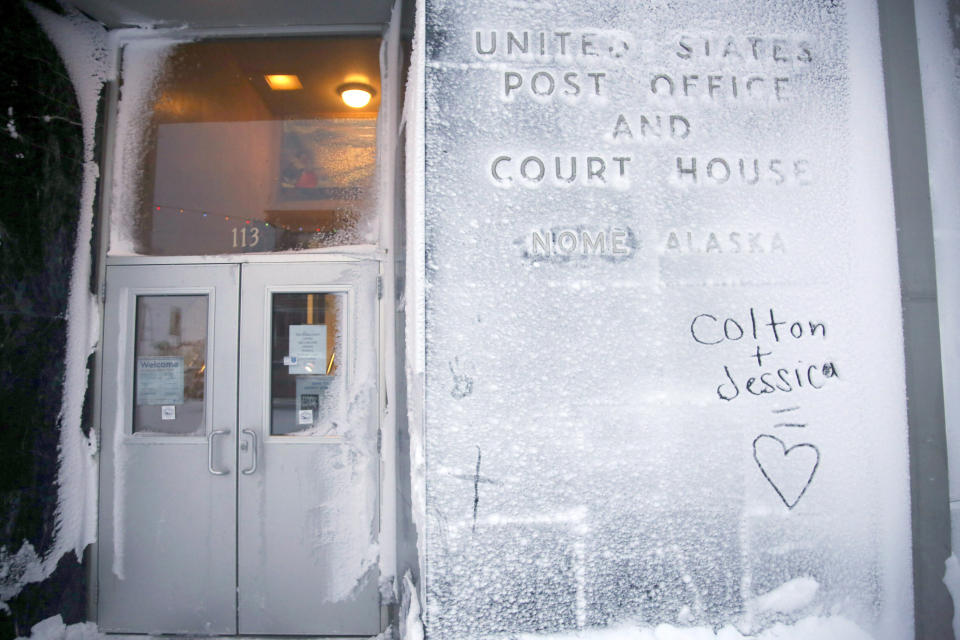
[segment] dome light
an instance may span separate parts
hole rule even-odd
[[[345,104],[350,107],[358,109],[364,107],[369,104],[376,92],[374,88],[368,84],[353,82],[341,85],[337,88],[337,92]]]

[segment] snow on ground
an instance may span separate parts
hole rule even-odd
[[[839,617],[826,618],[810,617],[801,620],[792,625],[777,624],[758,635],[744,635],[730,625],[717,630],[704,627],[678,627],[664,624],[653,628],[644,628],[627,625],[597,630],[586,630],[579,633],[546,635],[532,634],[521,634],[516,636],[517,640],[743,640],[747,638],[751,640],[871,640],[872,637],[850,621]]]
[[[601,629],[588,629],[574,633],[552,634],[522,634],[512,637],[516,640],[747,640],[853,640],[872,640],[870,636],[850,621],[839,617],[828,618],[808,617],[792,625],[774,625],[759,635],[744,635],[731,626],[724,627],[718,630],[702,627],[681,627],[666,625],[648,628],[625,625]],[[146,640],[154,637],[140,635],[132,636],[100,634],[94,623],[89,622],[65,625],[59,614],[32,626],[31,634],[17,640]],[[423,627],[408,620],[399,640],[424,640]],[[369,640],[390,640],[395,636],[391,627]],[[412,616],[419,613],[419,607],[409,609]]]
[[[108,635],[100,633],[95,623],[87,622],[66,625],[60,615],[55,615],[40,622],[33,626],[29,636],[23,636],[17,640],[151,640],[157,636],[112,634]],[[388,627],[384,632],[370,638],[369,640],[393,640],[394,636],[392,627]],[[247,636],[247,640],[256,640],[256,638]],[[219,640],[212,636],[209,640]]]
[[[104,636],[99,633],[95,624],[88,622],[66,625],[60,615],[55,615],[38,623],[31,628],[31,634],[21,638],[32,640],[103,640]]]
[[[773,612],[790,613],[808,606],[815,598],[819,585],[814,579],[807,577],[801,577],[789,581],[778,587],[760,596],[755,599],[755,606],[758,611],[765,612]]]

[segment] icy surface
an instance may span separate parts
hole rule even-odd
[[[87,361],[97,342],[99,322],[96,300],[89,292],[93,209],[99,168],[94,161],[96,116],[101,89],[109,74],[111,63],[104,30],[101,26],[72,10],[61,16],[35,5],[28,5],[34,16],[54,45],[63,60],[75,90],[82,118],[84,147],[83,180],[75,252],[70,278],[70,292],[67,311],[68,323],[62,406],[60,416],[59,463],[57,475],[58,502],[55,514],[55,535],[53,545],[40,556],[27,541],[16,554],[0,548],[0,602],[4,602],[17,594],[25,584],[44,580],[53,573],[62,557],[72,551],[80,560],[85,547],[96,539],[96,482],[95,441],[83,434],[81,426],[83,404],[88,376]],[[13,113],[8,113],[7,134],[16,135]]]
[[[113,384],[116,391],[114,395],[116,422],[113,427],[113,440],[110,444],[114,452],[113,475],[113,490],[114,494],[112,526],[113,552],[111,570],[122,581],[125,577],[125,545],[126,535],[122,526],[126,521],[125,506],[128,501],[126,478],[128,474],[129,459],[129,451],[124,442],[125,425],[124,420],[124,400],[132,391],[132,377],[126,370],[128,359],[120,359],[115,370]],[[116,340],[117,344],[124,345],[128,343],[126,323],[121,323],[121,330],[115,335],[107,338]],[[129,317],[129,299],[125,296],[119,300],[119,317]],[[105,372],[104,377],[108,376],[111,372]]]
[[[870,636],[850,621],[839,617],[829,618],[816,618],[812,617],[803,619],[792,625],[777,624],[758,634],[744,635],[735,628],[729,626],[718,629],[699,627],[679,627],[663,624],[651,629],[627,626],[565,634],[521,634],[517,636],[518,640],[727,640],[810,640],[869,640]]]
[[[1,609],[6,609],[6,602],[19,593],[23,585],[40,581],[47,576],[43,573],[41,560],[31,543],[25,540],[20,549],[14,553],[9,552],[5,547],[0,547],[0,597]]]
[[[408,571],[405,575],[403,581],[403,596],[400,631],[402,640],[424,640],[424,630],[422,620],[422,612],[417,589],[412,580],[412,574]]]
[[[383,247],[405,246],[395,234],[403,227],[396,224],[398,197],[403,150],[398,135],[402,119],[403,75],[406,71],[403,53],[404,45],[401,23],[403,13],[401,0],[394,0],[389,23],[380,46],[380,64],[382,97],[377,120],[377,187],[374,191],[377,201],[377,220],[380,226],[378,237]],[[381,530],[379,561],[382,603],[396,606],[399,602],[400,585],[398,577],[404,571],[398,560],[398,546],[408,533],[399,531],[401,526],[397,508],[401,492],[398,488],[398,452],[399,423],[404,420],[399,411],[405,401],[388,392],[381,407],[380,440],[381,477],[391,490],[381,491]],[[398,263],[402,265],[406,255],[397,250],[392,260],[381,262],[382,298],[380,310],[385,320],[380,326],[383,345],[397,345],[396,320],[402,313],[401,302],[397,301]],[[381,374],[385,389],[401,389],[396,376],[403,374],[399,369],[397,348],[382,349]]]
[[[425,17],[423,0],[417,0],[414,38],[404,98],[404,117],[407,146],[405,150],[406,186],[405,199],[407,260],[404,279],[407,284],[404,301],[406,325],[404,358],[407,393],[410,462],[411,518],[415,532],[403,532],[412,539],[415,535],[419,577],[424,575],[426,522],[424,420],[425,336],[425,205],[425,151],[424,147],[425,123],[423,110]],[[411,577],[411,585],[415,597],[422,597],[422,584],[414,584]]]
[[[808,1],[774,7],[760,0],[727,4],[652,2],[640,9],[614,0],[571,4],[427,0],[426,7],[425,291],[426,629],[435,638],[483,638],[514,634],[556,634],[629,624],[637,637],[701,637],[796,633],[795,637],[906,637],[912,633],[908,476],[898,278],[876,13],[873,4]]]
[[[23,640],[100,640],[106,637],[99,633],[95,623],[88,622],[66,625],[60,615],[55,615],[36,624],[30,629],[30,635],[23,638]]]
[[[60,418],[61,435],[59,447],[58,485],[60,492],[56,517],[57,538],[54,548],[45,553],[45,573],[51,574],[63,553],[72,550],[80,561],[84,547],[95,540],[96,524],[96,441],[82,434],[81,421],[88,373],[87,362],[96,346],[99,334],[99,313],[96,299],[90,292],[94,204],[99,168],[94,161],[97,108],[102,87],[109,74],[111,62],[105,32],[100,25],[74,12],[63,18],[35,7],[34,14],[60,53],[76,91],[82,118],[84,142],[84,168],[76,246],[71,274],[70,295],[67,312],[68,326],[63,400]]]
[[[168,637],[138,634],[131,635],[121,634],[103,634],[99,632],[95,623],[89,622],[78,623],[67,625],[63,622],[62,616],[58,614],[42,621],[33,626],[30,631],[30,635],[21,637],[17,640],[139,640]],[[393,640],[394,636],[392,627],[388,627],[384,632],[375,636],[371,636],[369,640]],[[253,636],[245,636],[251,640],[258,640]],[[204,636],[214,640],[219,640],[213,636]],[[234,638],[237,636],[227,636],[227,638]]]
[[[377,521],[378,488],[373,481],[378,458],[377,441],[374,435],[377,422],[377,356],[375,344],[355,338],[345,351],[354,363],[346,388],[333,410],[341,429],[343,443],[333,464],[327,463],[320,457],[317,471],[331,487],[326,491],[327,500],[317,507],[324,517],[317,521],[317,528],[303,533],[314,541],[315,548],[323,550],[327,573],[324,592],[317,595],[324,602],[345,601],[359,589],[378,563],[379,545]],[[361,319],[358,328],[360,335],[375,335],[376,302],[375,281],[369,278],[357,278],[355,317]],[[357,528],[347,523],[370,522],[369,535],[366,539],[356,537]]]
[[[804,608],[812,602],[819,587],[818,583],[810,577],[800,577],[787,582],[773,590],[756,598],[755,606],[760,611],[768,611],[788,613]]]
[[[379,178],[382,187],[391,166],[377,155],[386,149],[376,132],[391,124],[365,118],[329,117],[314,119],[270,118],[269,112],[242,118],[220,105],[200,121],[195,115],[167,114],[165,104],[198,98],[189,81],[194,59],[204,61],[203,44],[191,50],[193,36],[180,34],[174,29],[152,35],[142,30],[120,31],[122,69],[116,120],[110,211],[111,221],[109,255],[197,255],[249,251],[279,253],[289,249],[310,250],[320,247],[379,243],[380,214],[389,198],[379,200],[372,183]],[[306,218],[293,216],[287,223],[271,218],[278,211],[292,212],[309,210],[319,226],[314,233]],[[229,242],[236,221],[245,219],[256,234],[247,245],[246,234]],[[336,229],[329,229],[319,218],[325,206],[337,216]],[[315,182],[313,186],[295,181],[304,161],[311,169],[302,176]],[[211,166],[218,167],[218,180],[205,177]]]
[[[122,55],[123,79],[116,121],[116,140],[113,168],[113,185],[111,201],[111,228],[109,249],[112,254],[128,255],[136,253],[135,231],[133,227],[141,207],[139,191],[133,186],[140,184],[145,155],[148,151],[146,137],[149,127],[151,108],[157,89],[157,83],[167,58],[178,41],[158,38],[130,42],[124,46]]]
[[[519,640],[743,640],[747,638],[758,640],[868,640],[869,636],[851,622],[840,618],[807,618],[794,625],[776,625],[760,635],[744,636],[734,628],[725,627],[716,631],[706,628],[677,627],[663,624],[653,629],[644,629],[627,625],[599,630],[593,630],[576,633],[543,635],[521,634],[515,637]],[[31,627],[31,634],[19,640],[92,640],[150,638],[155,636],[104,635],[98,632],[95,624],[87,622],[65,625],[60,615],[55,615]],[[424,640],[422,627],[407,622],[405,632],[400,637],[404,640]],[[386,631],[370,638],[370,640],[390,640],[394,638],[393,629],[389,627]]]

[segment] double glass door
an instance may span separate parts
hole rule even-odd
[[[103,346],[98,593],[99,625],[107,632],[213,634],[374,635],[380,631],[377,555],[379,521],[376,262],[135,265],[108,265]]]

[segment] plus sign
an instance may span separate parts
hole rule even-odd
[[[759,344],[757,345],[755,354],[751,356],[757,359],[758,367],[762,367],[762,357],[767,356],[772,354],[772,352],[761,352]]]

